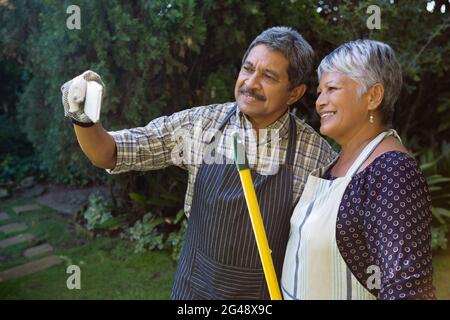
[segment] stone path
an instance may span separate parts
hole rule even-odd
[[[25,203],[21,205],[10,207],[19,219],[30,212],[35,212],[41,209],[42,204],[57,211],[65,215],[72,215],[76,213],[80,207],[88,203],[88,199],[91,194],[95,192],[99,192],[108,200],[112,199],[108,188],[99,186],[87,188],[72,188],[61,186],[37,186],[33,189],[29,189],[27,194],[23,193],[22,197],[27,198],[34,198],[35,203]],[[44,243],[36,246],[25,249],[23,255],[28,261],[25,263],[0,272],[0,282],[20,277],[44,270],[62,262],[60,257],[51,254],[54,249],[49,243]],[[8,253],[3,254],[2,250],[18,244],[39,240],[31,234],[26,232],[28,227],[25,223],[18,221],[7,223],[11,216],[5,212],[0,212],[0,235],[8,235],[8,238],[0,240],[0,258],[8,256]],[[46,189],[47,193],[42,194]]]
[[[53,247],[47,243],[34,247],[30,248],[26,250],[25,249],[24,255],[26,258],[30,258],[45,254],[53,251]]]
[[[13,223],[11,224],[0,226],[0,232],[7,234],[23,231],[27,229],[27,225],[23,223]]]
[[[62,259],[57,256],[53,255],[41,257],[37,260],[32,260],[34,258],[42,256],[53,251],[53,247],[48,242],[34,247],[24,250],[23,256],[31,260],[23,264],[0,272],[0,282],[20,277],[44,270],[48,268],[61,263]],[[0,249],[4,249],[18,244],[35,240],[35,238],[32,234],[26,233],[15,235],[0,241]],[[24,231],[27,229],[27,224],[18,222],[14,223],[0,225],[0,233],[7,234],[12,234]],[[41,209],[41,206],[37,204],[26,204],[28,205],[15,206],[11,209],[19,216],[31,211],[35,211]],[[0,221],[7,221],[10,217],[4,212],[0,212]]]
[[[40,271],[44,270],[48,268],[61,263],[62,259],[57,256],[51,256],[45,257],[38,260],[32,261],[16,267],[0,272],[0,283],[7,280],[20,277]]]
[[[27,204],[29,205],[17,206],[13,207],[13,209],[17,215],[19,215],[26,212],[38,210],[42,207],[36,204]]]
[[[0,212],[0,222],[3,221],[8,220],[9,218],[8,214],[7,214],[4,212]]]
[[[24,216],[29,212],[36,212],[44,205],[66,215],[74,215],[80,207],[88,203],[89,196],[94,192],[99,192],[108,200],[111,198],[108,187],[72,188],[61,186],[46,186],[44,189],[42,186],[30,191],[28,196],[22,195],[26,198],[31,197],[35,199],[37,203],[26,203],[22,205],[15,206],[11,208],[19,218]],[[33,247],[28,248],[23,252],[23,256],[30,260],[23,264],[0,272],[0,282],[16,278],[44,270],[62,262],[62,259],[55,255],[50,255],[54,248],[49,243],[44,243]],[[2,250],[21,243],[37,240],[32,234],[26,233],[27,227],[26,223],[16,222],[7,223],[11,216],[5,212],[0,212],[0,235],[10,235],[10,237],[0,240],[0,257],[8,255],[2,255]],[[42,194],[45,188],[48,192]]]
[[[5,239],[0,241],[0,249],[2,248],[6,248],[23,242],[30,241],[34,239],[34,236],[30,234],[20,234],[20,235]]]
[[[72,215],[76,213],[80,208],[82,206],[88,203],[89,196],[93,193],[100,192],[105,199],[109,200],[111,197],[108,187],[100,187],[98,186],[86,188],[79,188],[79,189],[64,187],[54,187],[48,186],[48,192],[41,196],[36,198],[37,202],[53,209],[57,211],[66,215]]]

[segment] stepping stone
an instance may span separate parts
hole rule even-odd
[[[23,231],[27,229],[27,225],[23,223],[11,223],[13,224],[3,225],[5,226],[0,226],[0,232],[2,232],[6,234],[15,233],[13,232]]]
[[[53,247],[47,243],[31,248],[27,249],[24,253],[24,255],[26,258],[30,258],[47,253],[53,251]]]
[[[62,258],[52,255],[54,256],[49,256],[38,260],[32,261],[22,265],[0,272],[0,282],[1,282],[15,278],[21,277],[27,275],[41,271],[58,264],[62,262]]]
[[[8,190],[3,188],[0,188],[0,199],[3,198],[5,198],[9,196],[10,195]]]
[[[82,188],[61,188],[57,189],[49,187],[46,193],[39,197],[35,198],[36,203],[44,205],[55,210],[60,214],[68,216],[72,216],[83,206],[89,203],[89,197],[93,192],[98,192],[109,202],[113,201],[109,187],[101,186],[94,186],[96,187]]]
[[[13,209],[18,215],[24,212],[26,212],[41,209],[41,206],[40,206],[36,204],[28,204],[30,205],[18,206],[13,207]]]
[[[0,248],[4,248],[17,244],[28,241],[34,239],[34,236],[30,234],[21,234],[14,237],[5,239],[0,241]]]
[[[32,187],[32,188],[24,190],[20,195],[20,197],[29,198],[34,198],[40,196],[45,192],[45,188],[41,185],[36,185]]]
[[[0,221],[8,220],[9,218],[9,216],[4,212],[0,212]]]

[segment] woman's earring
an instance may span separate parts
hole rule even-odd
[[[371,113],[369,118],[369,122],[372,123],[374,123],[374,118],[372,113]]]

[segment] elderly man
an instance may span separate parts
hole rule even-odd
[[[286,27],[274,27],[265,31],[254,40],[243,57],[241,69],[235,85],[235,102],[193,108],[153,120],[144,127],[114,132],[106,132],[100,124],[94,124],[80,111],[71,114],[65,102],[66,115],[72,118],[76,135],[83,151],[95,166],[106,169],[112,174],[135,170],[154,170],[173,165],[177,165],[188,170],[189,174],[185,206],[185,212],[189,218],[185,241],[176,272],[171,299],[268,299],[269,295],[237,170],[232,162],[228,161],[231,148],[229,138],[236,130],[243,132],[255,187],[277,275],[281,276],[282,265],[289,233],[289,222],[293,208],[299,199],[308,175],[311,171],[328,163],[334,158],[334,151],[316,132],[289,111],[289,107],[300,99],[306,91],[306,84],[313,66],[313,49],[296,31]],[[97,81],[103,85],[98,75],[90,71],[83,74],[84,79]],[[64,97],[69,96],[71,81],[62,87]]]

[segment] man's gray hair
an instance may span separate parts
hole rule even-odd
[[[381,120],[383,125],[391,125],[394,111],[394,105],[399,96],[402,86],[402,75],[401,68],[395,56],[394,50],[387,44],[377,41],[364,39],[349,42],[342,45],[337,48],[322,60],[317,70],[319,81],[323,72],[340,72],[345,74],[360,85],[359,92],[360,95],[364,94],[369,88],[378,83],[382,84],[384,88],[384,96],[379,109],[382,118]]]
[[[305,84],[311,76],[314,60],[314,51],[310,45],[298,32],[291,28],[287,27],[272,27],[263,32],[255,38],[248,48],[242,60],[242,64],[244,64],[250,51],[256,46],[262,44],[270,48],[278,51],[282,53],[289,63],[288,70],[287,70],[289,81],[289,91],[298,85]]]

